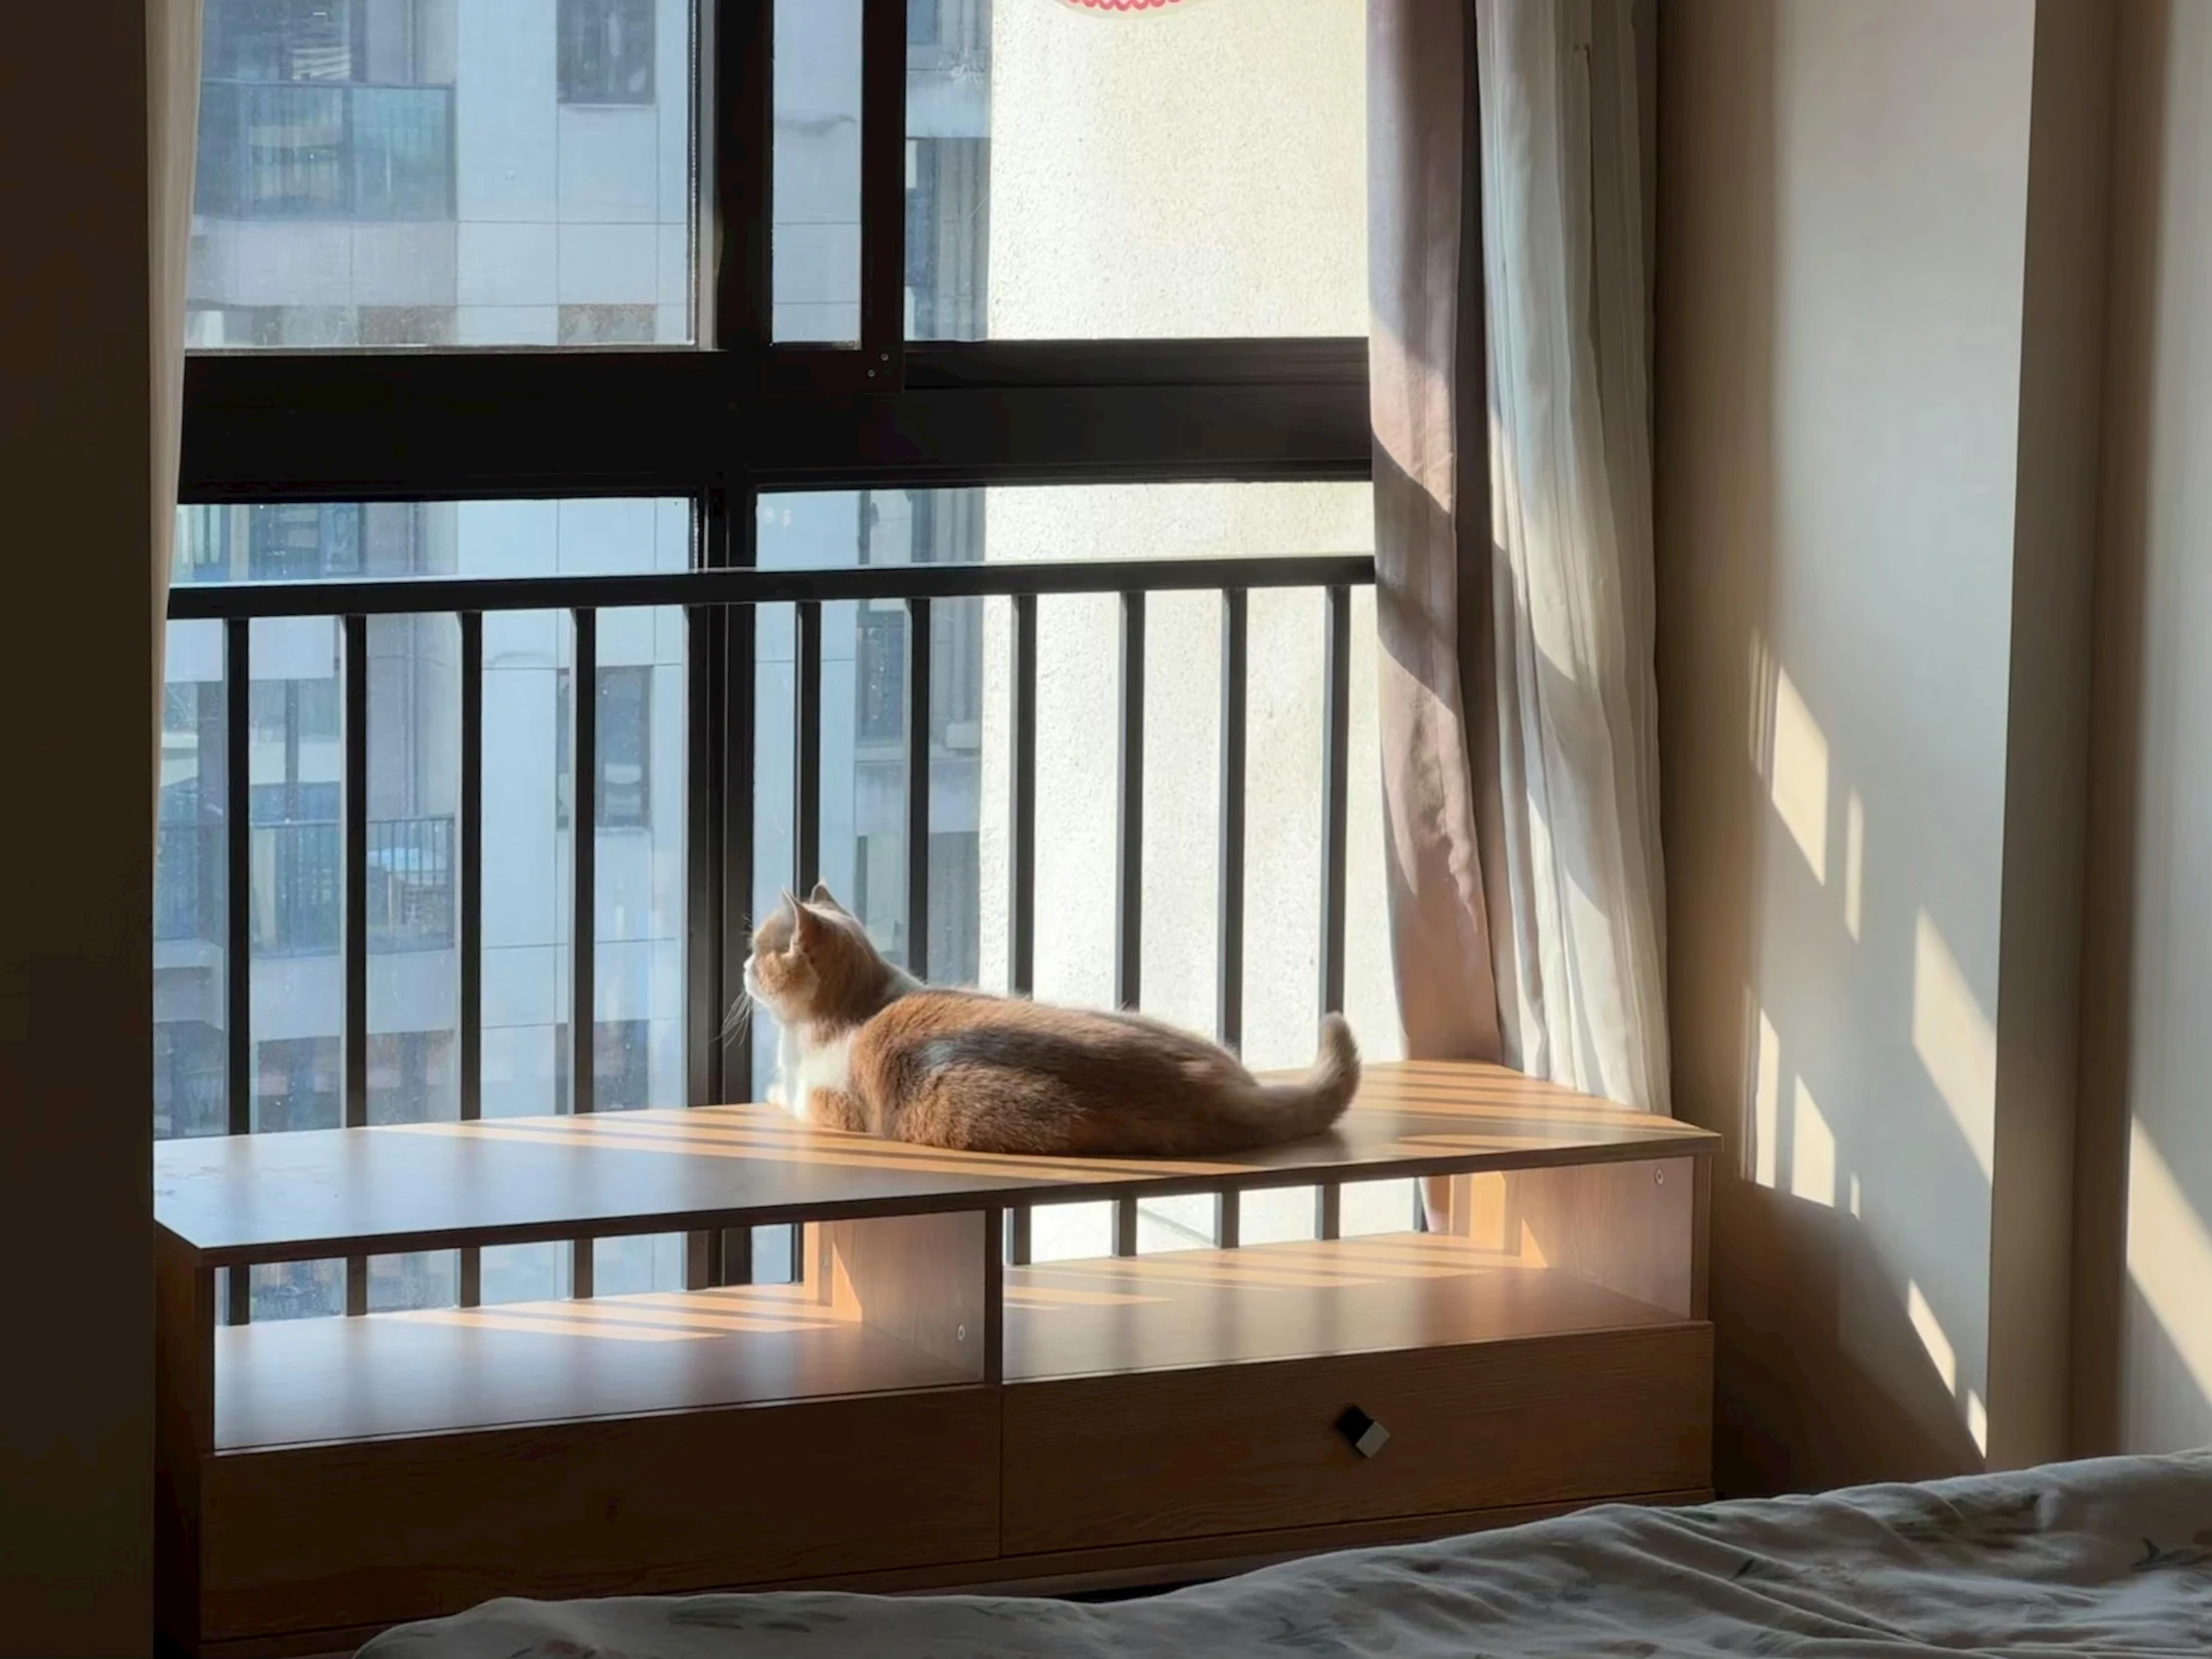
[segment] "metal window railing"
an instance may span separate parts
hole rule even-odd
[[[688,624],[694,695],[691,943],[687,966],[695,1101],[744,1095],[754,1074],[749,1033],[717,1048],[719,1018],[748,944],[721,893],[728,871],[753,867],[755,607],[789,603],[797,609],[794,886],[807,890],[819,874],[822,814],[823,606],[845,599],[904,604],[907,753],[927,755],[934,690],[932,604],[989,595],[1011,601],[1010,987],[1032,990],[1036,931],[1038,599],[1053,594],[1117,594],[1120,614],[1115,985],[1123,1005],[1141,1002],[1147,596],[1157,592],[1217,591],[1222,606],[1217,1034],[1234,1047],[1243,1036],[1249,592],[1292,587],[1326,594],[1319,996],[1325,1009],[1341,1009],[1345,988],[1346,852],[1352,589],[1376,581],[1370,555],[906,565],[801,570],[720,567],[658,574],[184,585],[171,590],[170,620],[221,622],[232,755],[246,753],[251,621],[275,616],[339,616],[342,641],[342,811],[337,824],[280,827],[324,837],[298,840],[302,888],[336,891],[337,944],[343,952],[342,1123],[366,1122],[366,958],[377,936],[447,939],[458,947],[459,1116],[478,1118],[482,1101],[483,616],[497,611],[568,610],[577,684],[594,683],[599,612],[610,608],[680,606]],[[460,632],[460,813],[453,819],[367,820],[365,808],[368,617],[457,613]],[[226,916],[229,1129],[251,1128],[250,960],[255,906],[231,902]],[[905,779],[908,867],[903,924],[911,972],[928,974],[930,809],[928,767],[908,765]],[[570,929],[572,1109],[593,1110],[594,929]],[[247,894],[256,851],[245,768],[231,767],[220,833],[228,892]],[[596,792],[574,793],[571,915],[594,915]],[[752,1273],[749,1235],[693,1240],[691,1279],[701,1285],[743,1282]],[[572,716],[571,754],[579,777],[594,773],[597,723]],[[355,1259],[346,1270],[346,1312],[367,1312],[367,1263]],[[1316,1236],[1337,1237],[1340,1188],[1319,1187]],[[1115,1253],[1136,1253],[1137,1206],[1117,1202]],[[1029,1260],[1030,1216],[1009,1212],[1007,1260]],[[576,1296],[592,1294],[592,1242],[575,1244],[571,1281]],[[1241,1223],[1233,1191],[1218,1197],[1218,1238],[1236,1245]],[[462,1252],[460,1303],[480,1300],[481,1258]],[[229,1318],[250,1318],[247,1274],[232,1275]],[[196,840],[189,854],[195,872],[215,866],[216,847]],[[157,920],[176,924],[201,901],[179,898]]]

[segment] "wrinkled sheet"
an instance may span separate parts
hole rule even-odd
[[[361,1649],[362,1659],[1480,1659],[1484,1656],[1824,1655],[1824,1659],[1909,1655],[2212,1655],[2212,1451],[2162,1457],[2113,1458],[1996,1475],[1666,1511],[1620,1506],[1434,1543],[1333,1553],[1154,1598],[1095,1605],[1009,1597],[880,1597],[828,1593],[609,1598],[561,1604],[502,1599],[455,1617],[396,1628]]]

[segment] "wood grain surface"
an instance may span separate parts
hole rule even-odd
[[[1057,1263],[1009,1269],[1006,1274],[1006,1377],[1013,1380],[1106,1374],[1434,1347],[1677,1323],[1683,1315],[1624,1295],[1572,1273],[1528,1264],[1448,1235],[1408,1234]]]
[[[454,1612],[501,1594],[543,1597],[679,1592],[707,1585],[987,1558],[996,1551],[999,1392],[979,1387],[767,1407],[743,1407],[350,1444],[218,1454],[206,1459],[204,1633],[209,1640],[403,1620]]]
[[[1173,1539],[1503,1505],[1574,1501],[1618,1493],[1699,1487],[1710,1479],[1712,1331],[1706,1324],[1677,1326],[1396,1353],[1006,1384],[1001,1550],[1007,1554]],[[1379,1456],[1362,1457],[1335,1425],[1356,1404],[1390,1433]]]
[[[1060,1159],[964,1154],[806,1128],[772,1107],[736,1106],[172,1140],[156,1147],[156,1208],[161,1223],[215,1265],[601,1235],[981,1208],[1000,1203],[1302,1183],[1329,1176],[1374,1177],[1559,1165],[1710,1151],[1718,1137],[1683,1122],[1638,1114],[1491,1066],[1452,1062],[1406,1062],[1371,1067],[1358,1102],[1334,1133],[1248,1155],[1198,1160]]]

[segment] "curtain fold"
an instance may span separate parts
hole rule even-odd
[[[1392,946],[1409,1055],[1481,1055],[1645,1110],[1668,1110],[1655,706],[1643,134],[1632,0],[1370,0],[1370,111],[1372,347],[1384,790],[1389,838]]]
[[[186,310],[201,61],[202,0],[146,0],[146,42],[148,79],[150,381],[152,408],[152,595],[156,663],[152,742],[158,808],[166,605],[172,566],[181,443]]]

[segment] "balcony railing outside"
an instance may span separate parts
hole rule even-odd
[[[342,826],[332,820],[253,827],[249,839],[256,891],[249,907],[249,938],[256,955],[335,954],[342,944]],[[455,824],[451,816],[368,821],[365,842],[367,947],[373,952],[445,949],[455,944]],[[224,941],[225,827],[220,821],[160,826],[156,889],[156,938]]]
[[[691,1100],[700,1104],[751,1086],[751,1032],[719,1033],[743,943],[719,885],[721,870],[753,867],[755,614],[761,605],[795,606],[793,890],[814,886],[821,856],[825,605],[851,601],[903,608],[903,653],[883,649],[871,672],[886,694],[893,665],[901,671],[907,870],[901,931],[908,971],[929,977],[931,769],[913,764],[936,730],[935,606],[996,595],[1011,602],[1008,983],[1017,995],[1031,991],[1037,916],[1038,600],[1054,594],[1110,594],[1119,597],[1114,1003],[1142,1007],[1147,598],[1208,589],[1220,596],[1221,641],[1216,1035],[1234,1050],[1243,1042],[1248,692],[1251,591],[1296,587],[1323,593],[1320,1006],[1344,1007],[1353,588],[1377,580],[1372,555],[1324,554],[1263,557],[922,564],[792,570],[726,566],[639,574],[176,585],[169,595],[169,619],[223,624],[226,703],[235,753],[248,746],[245,687],[252,684],[252,623],[269,617],[336,614],[341,620],[343,779],[366,777],[369,618],[454,612],[460,631],[460,815],[454,820],[366,821],[361,792],[345,791],[342,822],[250,827],[250,783],[235,770],[225,779],[230,879],[275,895],[273,926],[343,954],[341,1117],[347,1128],[368,1124],[368,953],[405,939],[458,946],[459,1113],[464,1122],[482,1115],[484,626],[487,613],[566,608],[571,616],[570,673],[578,684],[598,683],[598,621],[604,609],[684,606],[696,707],[728,717],[719,755],[693,726],[692,938],[686,968]],[[249,927],[258,950],[265,914],[226,907],[230,1132],[252,1132]],[[598,1026],[596,930],[569,930],[569,1110],[594,1112]],[[600,791],[577,791],[570,809],[569,913],[596,915]],[[752,1276],[750,1232],[691,1238],[685,1281],[695,1287],[746,1282]],[[596,774],[598,720],[577,720],[571,700],[569,743],[574,776]],[[1316,1189],[1315,1237],[1339,1236],[1341,1189],[1329,1182]],[[1215,1235],[1226,1249],[1242,1238],[1237,1191],[1217,1193]],[[346,1260],[345,1313],[369,1309],[367,1257]],[[593,1295],[594,1245],[572,1241],[571,1294]],[[1114,1254],[1137,1252],[1135,1199],[1115,1204]],[[1029,1209],[1008,1210],[1007,1262],[1029,1260]],[[481,1256],[462,1250],[459,1302],[480,1300]],[[228,1297],[234,1324],[253,1317],[241,1278]],[[722,685],[702,670],[726,652]]]
[[[395,86],[336,83],[209,80],[202,89],[196,210],[204,217],[239,220],[439,221],[454,218],[454,94],[451,86]]]

